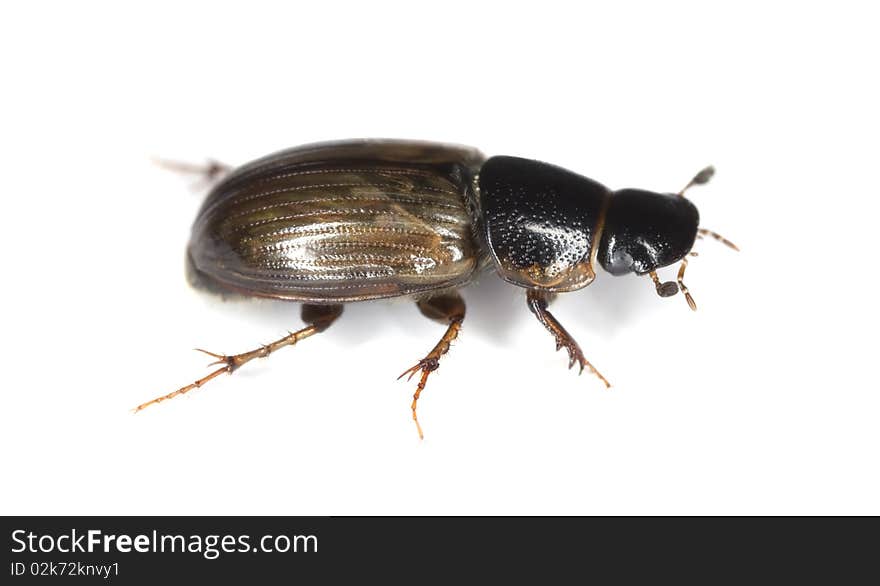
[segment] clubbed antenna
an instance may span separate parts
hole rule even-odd
[[[688,262],[686,257],[681,262],[677,277],[678,287],[684,295],[689,306],[692,311],[696,311],[697,307],[695,302],[688,289],[684,284],[683,279]]]
[[[741,250],[732,242],[716,232],[702,228],[698,228],[698,238],[702,238],[708,236],[737,251]]]
[[[662,297],[670,297],[676,295],[679,290],[678,285],[674,281],[661,282],[655,270],[649,273],[653,281],[658,295]]]
[[[702,185],[709,182],[715,173],[715,168],[711,165],[706,167],[696,174],[690,181],[678,194],[679,196],[684,197],[685,192],[690,188],[696,185]]]

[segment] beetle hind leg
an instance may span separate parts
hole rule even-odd
[[[206,186],[211,186],[227,175],[233,170],[232,166],[209,158],[204,164],[190,163],[186,162],[153,158],[153,162],[157,165],[167,170],[182,174],[195,175],[199,177],[201,184],[197,183],[193,185],[193,189],[200,188]]]
[[[200,349],[196,349],[217,359],[208,366],[222,365],[207,375],[175,391],[143,403],[135,408],[133,412],[138,412],[147,407],[184,394],[201,386],[225,372],[231,374],[245,364],[256,358],[264,358],[281,348],[294,345],[301,340],[323,331],[329,327],[342,313],[343,305],[311,305],[307,304],[302,306],[302,318],[308,325],[269,344],[262,345],[256,349],[236,355],[227,355],[215,353]]]
[[[578,362],[580,369],[581,374],[586,367],[605,384],[606,388],[610,388],[610,384],[606,378],[587,360],[578,344],[555,317],[547,309],[550,299],[545,292],[530,289],[527,293],[527,301],[529,308],[539,321],[555,338],[557,351],[565,347],[569,355],[569,370]]]
[[[397,380],[408,375],[407,380],[412,379],[416,374],[421,373],[411,406],[413,419],[416,425],[420,440],[424,437],[417,415],[417,402],[426,385],[429,375],[438,368],[440,358],[449,351],[452,342],[458,337],[465,314],[465,305],[463,300],[456,292],[418,300],[417,305],[423,315],[433,320],[448,324],[446,331],[440,340],[428,354],[413,366],[402,373]]]

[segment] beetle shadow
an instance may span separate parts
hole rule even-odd
[[[566,296],[565,307],[565,314],[560,317],[563,323],[577,323],[580,330],[587,330],[602,338],[614,338],[619,331],[626,329],[633,323],[644,320],[650,316],[665,309],[662,300],[657,297],[653,284],[647,277],[636,277],[632,275],[617,277],[600,272],[594,282],[583,290]],[[574,312],[573,319],[565,316]]]
[[[631,323],[662,309],[651,284],[643,278],[618,278],[600,273],[595,281],[583,290],[560,294],[550,308],[558,318],[577,338],[578,332],[587,331],[602,338],[610,338]],[[513,333],[522,326],[536,321],[526,306],[525,289],[507,283],[491,270],[480,275],[468,286],[460,291],[467,304],[466,332],[505,347],[514,345]],[[346,304],[342,317],[331,329],[335,343],[349,348],[369,343],[380,333],[401,334],[414,340],[431,340],[437,337],[437,323],[422,317],[412,299],[406,297]],[[277,333],[302,327],[300,317],[301,303],[276,300],[210,295],[207,301],[220,316],[234,310],[237,319],[270,333]],[[535,334],[542,329],[535,323]]]
[[[498,345],[508,345],[512,333],[522,322],[533,319],[526,306],[524,290],[504,281],[492,271],[486,271],[477,276],[474,280],[462,293],[467,305],[467,331],[489,340]]]
[[[600,272],[595,281],[584,289],[559,295],[550,308],[560,321],[577,337],[577,331],[590,331],[603,338],[611,338],[620,330],[663,309],[663,302],[659,303],[652,283],[645,277],[619,278]],[[464,292],[468,307],[469,329],[497,344],[509,345],[512,332],[525,323],[536,322],[526,305],[524,289],[509,284],[492,272],[488,272]]]

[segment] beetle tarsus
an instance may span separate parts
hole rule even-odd
[[[566,348],[569,354],[569,369],[573,368],[576,363],[580,365],[578,374],[581,375],[586,367],[605,384],[606,388],[610,388],[610,383],[585,357],[577,342],[571,337],[561,343]]]
[[[413,419],[415,423],[420,440],[424,440],[424,435],[417,416],[417,402],[421,393],[424,389],[429,375],[431,371],[427,370],[423,370],[422,375],[416,390],[413,396],[413,401],[411,405]]]
[[[432,319],[448,324],[447,329],[442,338],[430,352],[416,364],[405,371],[399,376],[398,380],[408,375],[407,381],[411,380],[414,375],[420,372],[421,376],[415,392],[411,406],[413,417],[420,439],[425,439],[417,415],[417,402],[426,385],[429,375],[439,368],[439,359],[449,351],[453,340],[458,337],[465,314],[465,307],[463,299],[455,293],[442,295],[420,300],[417,304],[423,315]]]
[[[225,372],[231,372],[226,365],[212,372],[204,377],[184,386],[177,390],[141,404],[134,408],[132,412],[136,413],[151,405],[170,399],[188,392],[203,385],[214,378]]]
[[[203,385],[214,378],[225,372],[231,374],[243,365],[254,359],[267,357],[282,347],[294,345],[301,340],[311,336],[324,330],[341,315],[343,305],[332,305],[316,306],[304,305],[302,311],[304,321],[311,322],[308,326],[287,335],[269,344],[265,344],[256,349],[236,355],[224,355],[197,348],[196,350],[218,359],[208,366],[222,364],[223,366],[204,377],[171,393],[159,397],[137,406],[133,411],[136,413],[149,406],[186,393]]]
[[[539,321],[555,338],[557,351],[563,347],[567,349],[569,356],[569,370],[577,363],[580,365],[579,375],[586,367],[605,384],[606,388],[610,388],[610,383],[585,357],[577,342],[565,329],[555,317],[547,310],[548,302],[548,296],[545,292],[538,290],[528,290],[527,295],[527,301],[529,308]]]

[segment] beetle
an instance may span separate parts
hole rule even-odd
[[[547,308],[557,294],[583,289],[596,278],[596,265],[613,275],[649,275],[659,296],[670,297],[681,291],[692,310],[697,307],[682,278],[696,239],[708,235],[737,250],[735,245],[716,233],[699,227],[698,209],[684,195],[690,187],[708,182],[715,170],[705,167],[678,193],[660,193],[637,189],[611,190],[596,181],[548,163],[510,156],[485,157],[479,150],[463,146],[409,140],[363,139],[310,144],[278,152],[233,170],[214,162],[201,170],[209,180],[225,175],[210,191],[195,219],[186,255],[188,278],[194,286],[211,291],[301,302],[305,327],[251,351],[228,355],[199,350],[215,358],[219,368],[180,389],[137,406],[134,411],[186,393],[221,375],[326,330],[340,317],[345,303],[404,296],[413,298],[422,314],[447,326],[444,335],[426,355],[397,378],[419,376],[410,410],[421,438],[416,404],[430,376],[459,334],[465,315],[465,303],[457,291],[485,267],[493,267],[503,280],[524,289],[527,307],[569,355],[569,368],[588,369],[609,388],[609,381],[587,360],[576,341]],[[660,282],[657,269],[680,263],[676,281]]]

